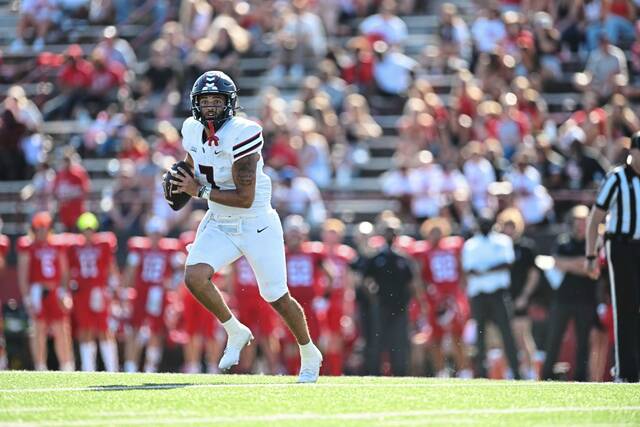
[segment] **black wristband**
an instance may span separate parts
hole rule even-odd
[[[587,254],[586,259],[592,261],[590,260],[594,260],[598,257],[595,255],[588,255]]]

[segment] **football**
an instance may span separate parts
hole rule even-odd
[[[171,183],[172,179],[172,173],[166,172],[163,177],[163,184],[164,196],[169,205],[173,210],[177,211],[183,208],[192,197],[188,194],[183,192],[175,193],[173,191],[176,186]],[[186,171],[189,175],[193,177],[193,173],[189,164],[183,161],[179,161],[172,166],[171,170],[181,175],[183,174],[177,171],[180,168]]]

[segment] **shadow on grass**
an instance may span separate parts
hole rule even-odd
[[[146,384],[132,385],[107,385],[91,386],[87,388],[87,391],[123,391],[146,390],[163,390],[183,388],[197,384],[193,383],[144,383]]]

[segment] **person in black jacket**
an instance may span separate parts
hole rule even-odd
[[[589,334],[596,318],[597,281],[588,276],[588,272],[584,266],[584,254],[587,218],[589,214],[589,207],[580,204],[572,209],[569,218],[572,233],[559,235],[554,253],[555,268],[563,272],[564,276],[555,292],[551,308],[549,323],[550,330],[546,345],[546,357],[542,373],[542,379],[555,379],[554,366],[561,348],[562,340],[570,320],[574,320],[575,332],[577,344],[573,380],[578,381],[588,381],[589,345]]]
[[[372,280],[372,292],[376,297],[376,305],[378,315],[374,316],[377,326],[379,341],[370,347],[373,354],[373,361],[369,375],[380,375],[380,357],[383,352],[388,351],[390,356],[391,366],[393,374],[397,376],[405,376],[408,372],[410,343],[409,338],[409,327],[408,306],[411,295],[414,276],[414,269],[409,258],[397,250],[393,244],[401,222],[396,218],[388,218],[383,222],[382,231],[385,243],[378,253],[369,259],[363,269],[363,276]]]

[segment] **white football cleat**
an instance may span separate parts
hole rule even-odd
[[[249,328],[241,324],[241,329],[232,335],[228,336],[226,348],[218,366],[221,371],[227,370],[239,363],[240,353],[244,346],[249,344],[254,338]]]
[[[301,367],[297,383],[313,383],[317,382],[319,376],[320,368],[322,364],[323,359],[322,354],[318,348],[314,346],[314,354],[306,357],[301,360]]]

